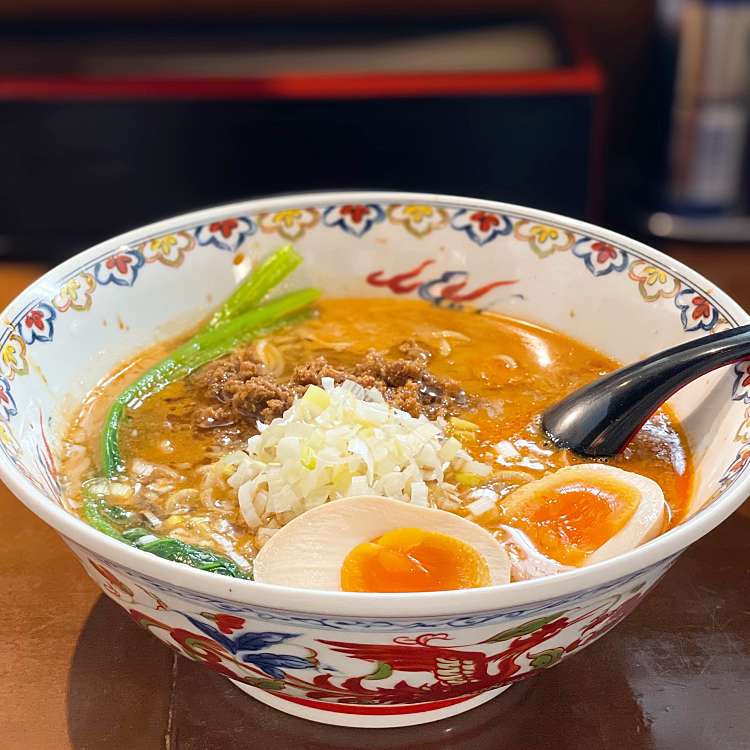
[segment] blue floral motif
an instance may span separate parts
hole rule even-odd
[[[696,331],[700,330],[711,331],[717,323],[719,318],[718,310],[700,293],[693,288],[687,287],[680,292],[675,298],[675,306],[681,310],[682,327],[686,331]]]
[[[26,344],[32,344],[36,341],[44,342],[48,342],[52,341],[54,330],[54,321],[57,315],[55,309],[50,305],[44,302],[40,302],[24,314],[16,325],[16,329]]]
[[[310,659],[287,654],[280,654],[269,652],[256,653],[273,645],[282,643],[289,639],[297,637],[299,634],[293,634],[273,632],[245,632],[231,637],[222,633],[212,626],[195,618],[185,615],[188,620],[198,629],[225,648],[229,652],[237,656],[245,663],[252,664],[260,669],[270,676],[277,679],[284,679],[285,675],[283,669],[309,669],[315,666],[314,662]]]
[[[8,380],[0,375],[0,420],[7,422],[13,416],[17,415],[17,406],[10,392],[10,385]]]
[[[513,227],[511,220],[506,216],[498,213],[480,210],[458,209],[451,220],[451,227],[459,231],[463,231],[477,244],[481,246],[490,242],[497,237],[510,234]]]
[[[234,252],[242,245],[247,238],[256,233],[257,229],[256,223],[250,217],[236,217],[215,221],[209,224],[198,226],[195,230],[195,238],[199,245],[204,246],[212,245],[222,250]]]
[[[94,268],[94,276],[99,284],[106,285],[113,283],[118,286],[132,287],[138,276],[139,269],[144,265],[143,255],[138,251],[127,248],[123,249],[113,254],[96,264]]]
[[[323,225],[330,227],[338,227],[347,233],[360,238],[365,234],[376,224],[385,220],[385,212],[378,204],[348,204],[339,206],[332,206],[325,209],[323,217]]]
[[[613,272],[621,272],[626,270],[629,264],[629,253],[609,243],[589,237],[584,237],[576,242],[572,250],[573,254],[583,260],[587,268],[596,278]]]

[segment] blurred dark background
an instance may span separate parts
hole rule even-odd
[[[630,233],[722,242],[750,238],[745,208],[749,6],[740,0],[623,0],[614,4],[583,0],[439,0],[295,1],[289,0],[124,1],[0,0],[0,257],[51,262],[123,230],[193,208],[264,194],[330,188],[370,188],[422,190],[496,198],[602,222]]]

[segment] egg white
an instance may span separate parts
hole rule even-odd
[[[486,560],[492,585],[510,582],[510,561],[503,547],[489,532],[472,522],[449,512],[422,507],[380,496],[360,496],[336,500],[307,511],[290,522],[272,536],[261,549],[254,561],[254,579],[259,582],[291,587],[333,591],[341,590],[340,579],[342,564],[351,550],[358,545],[372,540],[391,530],[399,528],[418,528],[442,533],[457,538],[473,547]]]
[[[660,486],[651,479],[639,474],[603,464],[593,463],[566,467],[520,487],[503,500],[506,510],[512,513],[520,512],[524,504],[536,499],[539,495],[559,487],[562,481],[579,481],[593,487],[600,481],[605,487],[608,480],[626,485],[636,493],[639,499],[634,513],[621,529],[585,559],[583,566],[591,565],[627,552],[657,536],[663,528],[667,506]],[[514,560],[512,572],[513,580],[519,580],[531,577],[528,569],[520,567]],[[550,568],[549,572],[560,572]],[[569,569],[566,565],[561,569]]]

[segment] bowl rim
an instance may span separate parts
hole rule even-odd
[[[630,552],[586,567],[548,577],[483,588],[410,594],[332,592],[291,588],[216,575],[154,556],[111,539],[49,499],[0,452],[0,479],[32,512],[59,532],[68,544],[73,543],[130,570],[203,595],[225,598],[237,604],[304,613],[374,618],[395,618],[457,615],[518,607],[579,593],[624,578],[672,558],[727,518],[750,495],[750,472],[744,471],[728,490],[692,518]],[[223,215],[263,213],[300,205],[320,207],[345,203],[410,203],[469,208],[515,214],[544,223],[560,225],[580,234],[592,234],[652,259],[702,289],[736,319],[738,324],[750,323],[750,316],[741,306],[709,280],[682,263],[638,241],[590,223],[549,212],[491,200],[419,192],[355,190],[299,192],[240,201],[182,214],[128,231],[79,253],[52,269],[20,293],[0,314],[6,320],[25,298],[41,295],[84,263],[147,236],[166,232],[185,224],[198,225]]]

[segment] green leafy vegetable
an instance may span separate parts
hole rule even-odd
[[[139,526],[121,530],[113,519],[131,520],[135,514],[131,513],[120,507],[110,505],[102,498],[89,493],[84,496],[83,513],[84,519],[94,528],[121,542],[166,559],[185,564],[198,569],[231,577],[246,579],[252,577],[231,560],[206,548],[188,544],[180,540],[166,537],[159,537],[149,530]]]
[[[173,538],[158,538],[144,544],[136,543],[138,548],[162,558],[182,563],[205,571],[212,572],[231,577],[242,578],[249,577],[232,561],[205,548],[194,546]]]
[[[82,512],[84,520],[95,529],[111,537],[120,541],[126,541],[119,530],[110,522],[107,510],[112,509],[114,506],[108,506],[101,498],[91,495],[85,495]]]

